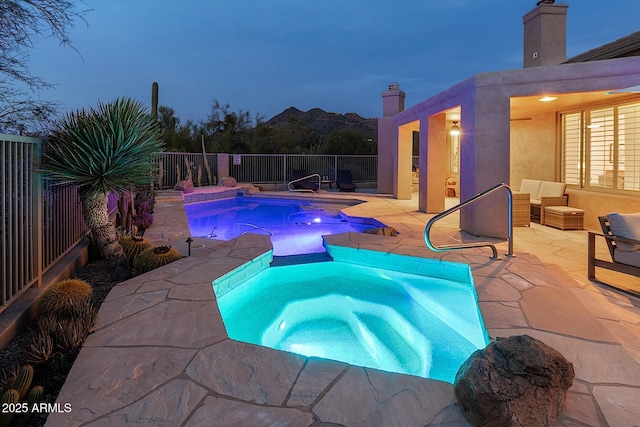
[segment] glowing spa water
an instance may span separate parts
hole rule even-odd
[[[441,380],[453,383],[457,370],[470,354],[488,344],[488,338],[477,304],[477,298],[468,265],[402,256],[390,258],[388,254],[381,254],[392,261],[394,270],[415,271],[411,273],[337,261],[266,268],[246,280],[231,274],[214,281],[218,305],[230,338],[299,354],[337,360],[353,365]],[[372,262],[384,266],[378,259]]]
[[[280,256],[287,255],[325,252],[322,235],[336,234],[346,232],[361,232],[368,228],[385,226],[383,224],[371,219],[363,219],[358,223],[352,222],[340,213],[341,209],[358,203],[351,204],[294,199],[279,199],[259,197],[236,197],[206,202],[185,205],[191,236],[206,237],[222,240],[230,240],[248,232],[269,235],[274,249],[274,255]]]

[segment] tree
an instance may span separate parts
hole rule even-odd
[[[241,110],[237,112],[232,112],[229,104],[220,104],[216,99],[212,106],[211,111],[206,122],[202,123],[202,132],[210,138],[206,138],[213,141],[213,152],[240,153],[247,153],[251,151],[250,148],[251,143],[248,130],[252,128],[252,120],[249,112]]]
[[[123,268],[127,265],[126,257],[117,239],[115,226],[109,219],[107,207],[107,197],[110,192],[131,190],[133,186],[149,184],[152,178],[152,159],[162,148],[160,130],[141,103],[127,98],[121,98],[107,104],[100,103],[89,111],[81,110],[68,114],[56,122],[53,130],[46,141],[43,152],[43,171],[50,174],[54,180],[77,185],[82,206],[83,215],[101,256],[105,259]]]
[[[377,144],[363,133],[349,129],[341,129],[333,132],[329,135],[325,151],[325,154],[349,154],[371,155],[377,153]]]
[[[24,127],[33,127],[47,120],[56,111],[57,103],[35,99],[29,94],[52,86],[40,78],[31,74],[28,67],[29,53],[38,37],[54,37],[63,45],[70,46],[69,29],[73,24],[75,19],[84,19],[85,11],[78,11],[74,2],[66,0],[0,0],[0,131],[4,132],[20,130]]]
[[[162,132],[162,138],[167,151],[178,152],[198,152],[201,148],[199,138],[196,138],[198,130],[195,124],[189,120],[183,125],[180,123],[180,119],[176,117],[174,109],[166,106],[159,106],[159,121]]]

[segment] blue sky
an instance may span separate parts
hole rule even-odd
[[[107,102],[121,96],[131,96],[149,105],[152,81],[159,82],[159,103],[174,108],[179,119],[205,120],[214,100],[230,104],[233,111],[243,110],[269,118],[292,106],[305,110],[316,107],[339,113],[355,112],[364,117],[380,117],[382,108],[381,94],[391,82],[398,82],[407,95],[406,106],[411,106],[477,73],[522,68],[522,16],[535,7],[537,0],[403,0],[326,0],[320,1],[264,0],[85,0],[91,11],[86,15],[87,25],[78,21],[70,34],[76,51],[47,39],[39,42],[30,57],[31,72],[58,86],[39,94],[40,98],[60,101],[67,111],[94,105],[99,101]],[[569,4],[567,23],[567,56],[572,56],[640,30],[637,18],[640,14],[640,0],[574,0],[556,2]]]

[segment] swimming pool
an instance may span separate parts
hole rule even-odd
[[[280,256],[287,255],[325,252],[322,235],[335,234],[346,232],[361,232],[368,228],[385,226],[374,219],[362,218],[357,222],[341,214],[340,210],[361,202],[355,200],[351,202],[320,200],[316,199],[312,200],[254,197],[245,196],[185,205],[190,231],[192,236],[229,240],[248,232],[269,235],[274,249],[274,255]]]
[[[475,351],[486,346],[489,341],[480,313],[468,265],[342,247],[335,261],[267,268],[247,278],[247,271],[233,272],[213,282],[218,304],[229,338],[304,355],[338,360],[349,364],[446,381],[452,383],[461,364]]]

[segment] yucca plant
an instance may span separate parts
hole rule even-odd
[[[91,231],[93,239],[102,258],[113,262],[124,268],[127,262],[126,257],[117,239],[115,226],[109,219],[107,208],[107,197],[110,192],[123,192],[137,185],[149,185],[153,178],[152,159],[162,148],[160,129],[140,102],[127,98],[120,98],[107,104],[99,103],[97,107],[69,113],[54,124],[54,129],[47,139],[43,153],[42,170],[57,181],[78,185],[84,218]]]

